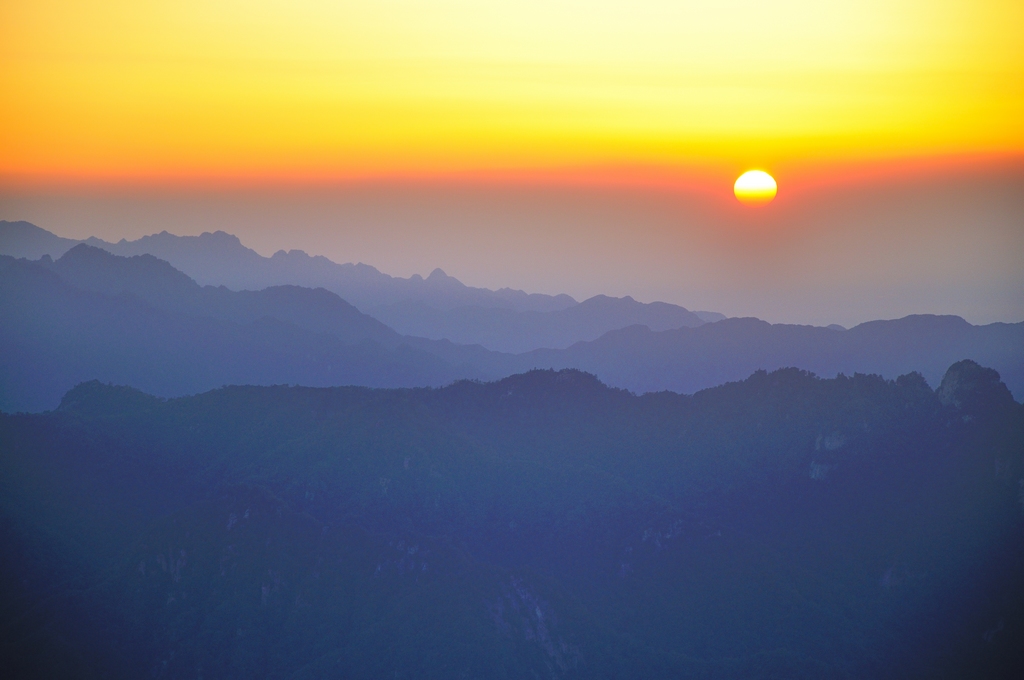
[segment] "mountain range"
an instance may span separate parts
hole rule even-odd
[[[443,274],[399,280],[364,265],[341,265],[293,251],[265,259],[224,233],[182,238],[163,233],[132,242],[70,241],[25,223],[0,223],[0,299],[0,678],[178,678],[616,680],[683,677],[710,680],[1020,678],[1024,664],[1024,405],[1024,322],[975,326],[955,316],[916,315],[844,328],[791,325],[694,313],[673,305],[599,296],[587,300],[470,288]]]
[[[578,304],[571,296],[531,294],[506,288],[495,291],[469,287],[437,268],[426,278],[416,275],[406,279],[389,276],[366,264],[337,264],[322,256],[310,256],[300,250],[280,251],[267,258],[244,246],[237,237],[220,231],[185,237],[164,233],[111,243],[93,237],[80,241],[59,237],[28,222],[0,222],[0,254],[35,259],[48,255],[55,260],[80,242],[120,256],[151,255],[166,261],[202,285],[224,286],[233,290],[261,290],[270,286],[289,285],[328,289],[360,309],[405,335],[448,340],[462,344],[479,344],[489,349],[516,353],[539,348],[563,348],[581,340],[594,340],[605,332],[640,323],[657,330],[693,326],[725,317],[712,312],[694,312],[666,303],[643,304],[630,298],[595,297]]]
[[[871,372],[891,378],[915,370],[935,385],[949,363],[968,358],[995,367],[1018,399],[1024,394],[1024,323],[974,326],[957,317],[921,316],[862,324],[849,330],[767,323],[756,319],[727,319],[694,327],[658,331],[636,324],[563,349],[541,349],[517,354],[496,352],[482,347],[400,334],[327,290],[278,285],[258,291],[232,291],[225,287],[202,286],[168,263],[150,255],[123,257],[80,243],[55,260],[46,255],[34,261],[0,255],[0,408],[10,411],[51,409],[74,384],[91,379],[130,385],[164,397],[192,394],[228,384],[362,385],[376,387],[440,386],[463,378],[491,380],[537,368],[575,368],[591,372],[608,384],[640,393],[665,390],[688,393],[748,376],[754,370],[794,366],[825,376]],[[586,303],[553,314],[567,314]]]
[[[92,381],[71,389],[54,412],[0,416],[0,670],[7,678],[448,678],[633,680],[688,677],[710,680],[1018,678],[1024,669],[1024,505],[1024,412],[992,370],[964,360],[949,367],[935,391],[916,373],[890,380],[864,375],[823,380],[793,368],[764,373],[689,396],[670,393],[631,395],[578,371],[534,371],[490,383],[460,381],[440,390],[232,386],[172,401]]]

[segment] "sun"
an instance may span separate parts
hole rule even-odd
[[[777,193],[777,184],[774,178],[766,172],[759,170],[749,170],[738,177],[734,184],[734,194],[739,201],[746,205],[763,205],[772,201]]]

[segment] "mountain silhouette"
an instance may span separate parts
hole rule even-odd
[[[258,290],[283,284],[327,289],[404,335],[482,346],[496,351],[522,352],[540,348],[563,348],[582,340],[594,340],[606,332],[641,323],[657,330],[697,325],[725,317],[713,312],[693,313],[682,307],[658,302],[645,305],[630,298],[596,297],[579,304],[568,295],[546,296],[508,289],[495,291],[469,287],[437,268],[426,279],[416,275],[406,279],[391,277],[365,264],[337,264],[321,256],[310,256],[301,251],[279,251],[268,259],[245,247],[237,237],[220,231],[192,237],[175,236],[166,232],[112,244],[93,237],[81,242],[120,256],[150,255],[162,259],[202,285],[224,286],[233,290]],[[79,242],[58,237],[27,222],[0,222],[0,254],[37,259],[46,254],[57,259]]]
[[[237,237],[221,231],[193,236],[176,236],[165,231],[132,241],[106,242],[92,236],[83,242],[121,256],[152,255],[166,261],[202,285],[225,286],[234,290],[258,290],[277,285],[297,285],[305,287],[322,287],[340,295],[358,308],[366,310],[407,300],[421,301],[441,310],[467,305],[493,306],[519,310],[551,311],[573,306],[577,302],[568,295],[549,296],[508,289],[496,291],[466,286],[437,268],[425,279],[417,274],[407,279],[385,275],[372,266],[361,264],[337,264],[322,256],[311,256],[300,250],[280,251],[268,258],[243,245]],[[46,253],[56,260],[80,241],[60,238],[30,223],[0,221],[0,254],[37,259]]]
[[[26,221],[12,221],[0,220],[0,254],[7,255],[17,258],[24,258],[33,260],[48,256],[55,260],[82,241],[57,236],[48,231]]]
[[[690,396],[668,393],[633,395],[579,371],[535,371],[488,383],[461,381],[438,390],[234,386],[172,401],[91,380],[70,390],[50,414],[0,415],[0,620],[0,657],[10,677],[425,678],[602,678],[698,677],[713,680],[792,678],[1020,677],[1024,662],[1019,642],[1024,632],[1024,551],[1019,479],[1024,475],[1024,412],[990,368],[958,361],[934,392],[917,373],[890,380],[864,375],[823,380],[797,369],[764,372]],[[985,420],[971,417],[980,404],[991,412]]]
[[[91,379],[131,385],[163,397],[192,394],[227,384],[366,385],[376,387],[438,386],[463,378],[491,380],[533,369],[575,368],[593,373],[607,384],[639,393],[667,390],[685,393],[740,379],[754,371],[796,367],[822,375],[872,373],[891,378],[915,370],[936,386],[946,366],[966,358],[995,368],[1018,400],[1024,396],[1024,323],[974,326],[958,317],[918,315],[897,320],[868,322],[847,330],[767,323],[756,319],[728,319],[695,327],[658,331],[637,324],[564,349],[536,350],[518,354],[495,352],[479,346],[402,335],[360,311],[328,290],[279,285],[259,291],[232,291],[223,287],[201,286],[153,255],[122,257],[80,243],[55,262],[46,256],[36,261],[0,256],[0,385],[0,409],[41,410],[55,407],[61,395],[77,383]],[[600,299],[581,306],[623,305],[623,300]]]
[[[609,384],[639,392],[667,390],[689,393],[725,382],[741,379],[753,371],[795,366],[823,376],[872,372],[889,377],[916,370],[935,386],[951,363],[967,358],[995,367],[1018,400],[1024,397],[1024,323],[995,323],[976,327],[958,316],[914,315],[900,319],[866,322],[845,331],[819,327],[769,323],[753,318],[733,318],[696,327],[656,332],[642,325],[611,332],[592,342],[582,342],[562,351],[538,350],[517,356],[517,367],[576,368],[594,373]]]
[[[562,349],[580,341],[593,340],[612,330],[639,324],[657,331],[702,325],[705,321],[700,316],[681,307],[664,303],[640,303],[630,297],[618,298],[599,295],[562,310],[543,312],[490,307],[460,307],[445,311],[438,311],[420,302],[404,302],[376,309],[374,315],[402,334],[449,340],[463,344],[478,344],[497,351],[519,353],[541,348]]]
[[[482,377],[470,368],[455,368],[437,356],[400,342],[397,334],[355,310],[331,293],[293,287],[273,288],[258,292],[238,292],[200,287],[155,258],[119,258],[81,244],[54,263],[42,264],[0,256],[0,386],[0,408],[13,411],[50,409],[71,384],[93,378],[135,386],[166,397],[190,394],[226,384],[355,384],[389,386],[442,384],[461,377]],[[109,275],[117,270],[84,265],[103,265],[111,257],[129,276],[123,285]],[[76,287],[59,275],[63,270],[84,285],[104,292]],[[167,289],[140,274],[150,274]]]
[[[244,323],[249,323],[265,318],[273,318],[311,331],[330,334],[347,343],[371,340],[394,346],[400,341],[399,335],[385,325],[362,313],[336,295],[323,289],[312,289],[295,286],[276,286],[257,291],[232,291],[224,287],[201,286],[166,262],[151,255],[120,257],[86,244],[79,244],[68,251],[48,268],[67,282],[80,289],[110,296],[131,295],[161,310]]]

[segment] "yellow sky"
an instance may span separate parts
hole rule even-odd
[[[0,175],[10,179],[81,178],[85,179],[303,177],[321,178],[544,170],[593,166],[744,167],[958,154],[1021,155],[1024,147],[1024,5],[1020,0],[821,0],[686,2],[387,0],[382,2],[248,1],[0,0]]]

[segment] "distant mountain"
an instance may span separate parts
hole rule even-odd
[[[541,348],[565,348],[576,342],[595,339],[607,332],[640,323],[656,330],[690,327],[726,317],[713,312],[693,313],[680,306],[657,302],[645,305],[630,298],[595,297],[581,303],[566,295],[548,296],[507,289],[494,291],[466,286],[437,268],[425,279],[417,275],[406,279],[391,277],[366,264],[337,264],[321,256],[310,256],[301,251],[280,251],[268,259],[241,244],[238,238],[220,231],[193,237],[181,237],[164,232],[132,241],[109,243],[93,237],[82,242],[120,256],[152,255],[167,262],[202,285],[224,286],[233,290],[261,290],[270,286],[291,285],[324,289],[334,292],[348,302],[405,335],[483,346],[494,351],[523,352]],[[57,259],[79,242],[61,238],[26,222],[0,222],[0,254],[37,259],[45,254]]]
[[[258,292],[235,292],[224,289],[202,288],[164,262],[148,256],[122,258],[79,244],[56,262],[30,262],[0,255],[0,408],[11,411],[52,409],[69,386],[90,379],[133,385],[164,397],[191,394],[225,384],[275,384],[399,386],[435,385],[466,377],[487,377],[464,365],[458,366],[423,349],[402,343],[400,336],[328,292],[292,287],[277,287]],[[436,342],[457,362],[460,351]]]
[[[609,333],[592,342],[580,343],[561,351],[539,350],[516,357],[516,368],[576,368],[594,373],[608,384],[638,392],[668,390],[689,393],[725,382],[741,379],[755,370],[796,366],[823,376],[873,372],[890,378],[911,371],[920,372],[934,386],[949,364],[965,358],[996,367],[1017,399],[1024,399],[1024,323],[996,323],[977,327],[956,316],[915,315],[896,320],[867,322],[845,331],[831,328],[767,323],[757,319],[743,318],[729,319],[696,327],[656,332],[640,325]]]
[[[161,310],[240,323],[251,323],[266,318],[272,318],[313,332],[329,334],[348,344],[370,340],[393,346],[399,343],[400,335],[380,322],[360,312],[356,308],[329,291],[291,286],[276,286],[257,291],[232,291],[224,287],[201,286],[166,262],[148,254],[122,258],[86,244],[79,244],[51,264],[44,260],[45,266],[75,287],[109,296],[133,296]]]
[[[267,258],[244,246],[237,237],[221,231],[193,236],[176,236],[165,231],[133,241],[106,242],[94,237],[87,239],[85,243],[120,256],[151,255],[166,261],[202,285],[224,286],[234,290],[260,290],[278,284],[330,289],[358,308],[365,310],[405,301],[418,301],[441,311],[469,305],[504,308],[520,311],[554,311],[575,305],[576,301],[568,295],[548,296],[509,289],[491,290],[466,286],[437,268],[426,278],[416,275],[406,279],[389,276],[366,264],[338,264],[322,256],[311,256],[300,250],[280,251]],[[0,254],[37,259],[46,253],[55,259],[81,241],[60,238],[30,223],[0,221]]]
[[[994,371],[965,360],[951,365],[934,391],[916,374],[822,379],[788,368],[686,396],[670,393],[631,395],[578,371],[536,371],[490,383],[459,382],[442,389],[382,390],[362,388],[230,387],[172,401],[92,381],[69,390],[56,411],[40,415],[0,415],[0,631],[0,666],[9,678],[352,678],[618,680],[697,677],[706,680],[972,678],[1024,677],[1024,522],[1020,494],[1024,468],[1024,415]]]
[[[890,378],[916,370],[934,385],[947,365],[966,358],[996,367],[1017,399],[1024,397],[1024,323],[973,326],[959,317],[913,316],[898,320],[869,322],[848,330],[771,324],[754,319],[730,319],[691,328],[657,331],[635,325],[571,347],[514,354],[489,351],[485,347],[401,335],[326,290],[284,285],[254,292],[200,286],[167,263],[147,255],[124,258],[80,243],[55,262],[46,257],[34,262],[0,255],[0,409],[40,410],[54,407],[61,394],[78,382],[91,379],[132,385],[163,397],[191,394],[225,384],[367,385],[377,387],[438,386],[459,378],[493,379],[538,368],[575,368],[592,372],[607,384],[639,393],[666,390],[689,393],[763,370],[794,366],[823,376],[872,372]],[[584,308],[623,304],[623,300],[597,299],[577,306]],[[658,307],[639,305],[632,308],[644,314]]]
[[[25,221],[19,221],[13,222],[0,220],[0,254],[20,258],[35,260],[45,256],[53,258],[58,258],[82,241],[60,237],[44,229]]]
[[[639,324],[656,331],[699,326],[706,322],[700,316],[681,307],[665,303],[640,303],[630,297],[614,298],[601,295],[589,299],[566,309],[548,312],[524,311],[490,307],[462,307],[440,312],[422,303],[409,301],[375,309],[374,316],[402,334],[438,339],[448,339],[456,343],[481,345],[487,348],[503,352],[520,353],[539,348],[564,348],[583,340],[594,340],[610,331]]]
[[[728,318],[727,316],[718,312],[702,311],[691,312],[706,323],[713,323]]]

